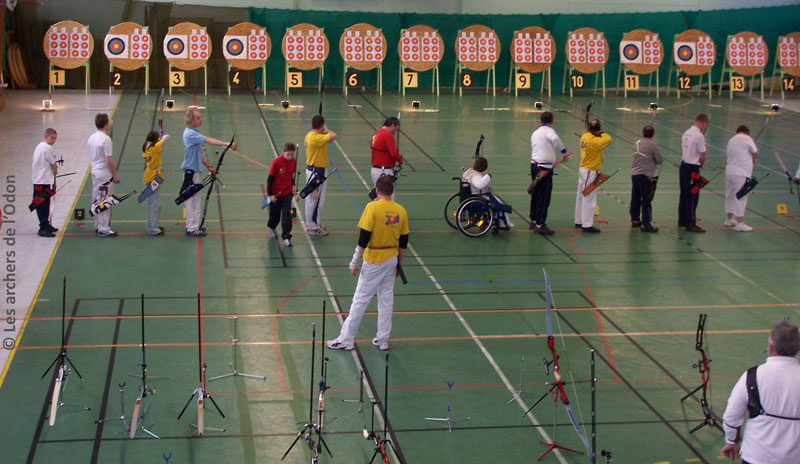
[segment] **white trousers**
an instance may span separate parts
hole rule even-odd
[[[393,171],[394,170],[390,169],[371,167],[371,178],[373,182],[373,186],[376,186],[376,183],[379,178],[384,175],[393,175]],[[394,201],[395,197],[394,191],[390,198]],[[376,197],[375,202],[379,199]]]
[[[94,225],[98,233],[105,233],[110,231],[111,209],[106,209],[106,210],[94,216]],[[101,179],[98,179],[93,173],[92,178],[92,201],[94,202],[98,199],[99,191],[99,187],[104,183],[108,181],[108,195],[114,194],[114,183],[105,177],[105,173]]]
[[[315,230],[320,228],[321,222],[321,216],[325,200],[328,180],[321,184],[317,189],[305,198],[305,203],[304,207],[306,224],[306,230]],[[312,171],[305,169],[306,183],[307,183],[312,175]],[[327,167],[324,171],[326,178],[328,173]]]
[[[202,197],[205,192],[201,190],[185,201],[186,215],[186,232],[194,232],[199,226],[200,222]],[[201,183],[200,173],[194,172],[192,179],[192,183]],[[211,188],[210,185],[205,188]]]
[[[740,199],[736,199],[736,194],[743,186],[747,178],[744,176],[730,175],[726,175],[726,185],[725,208],[726,213],[732,214],[736,217],[744,217],[745,212],[749,196],[749,193]]]
[[[354,343],[364,313],[373,296],[377,295],[378,299],[377,303],[378,313],[376,339],[383,341],[389,339],[392,325],[393,299],[393,293],[397,263],[397,256],[379,264],[363,263],[348,315],[336,340],[347,345]]]
[[[598,171],[590,170],[583,168],[579,168],[579,177],[577,189],[577,193],[575,211],[575,224],[581,224],[582,227],[593,227],[594,214],[597,203],[597,189],[593,190],[589,195],[585,196],[581,192],[594,181],[598,174]]]
[[[146,222],[146,229],[148,234],[152,235],[160,233],[159,225],[159,221],[161,210],[160,193],[161,191],[160,187],[153,192],[147,199]]]

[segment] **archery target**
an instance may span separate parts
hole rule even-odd
[[[637,74],[648,74],[653,72],[658,68],[662,61],[663,51],[663,46],[657,34],[645,29],[636,29],[624,34],[619,46],[620,62],[630,71]]]
[[[489,69],[494,66],[499,59],[500,51],[499,41],[495,32],[491,29],[482,25],[471,25],[460,31],[457,37],[455,46],[458,60],[464,67],[473,71],[481,71]]]
[[[128,58],[128,35],[114,35],[108,34],[105,39],[105,53],[107,57],[114,58]]]
[[[271,51],[271,41],[264,28],[255,24],[248,22],[243,22],[230,27],[223,38],[222,45],[223,54],[225,58],[232,66],[242,70],[251,70],[263,66],[268,58]]]
[[[554,41],[550,33],[542,28],[530,26],[515,32],[510,48],[513,62],[517,66],[525,72],[534,73],[538,73],[548,69],[553,62],[556,50]]]
[[[288,28],[283,38],[282,50],[285,58],[289,65],[295,68],[305,71],[316,69],[322,65],[327,58],[329,51],[329,42],[322,29],[312,24],[302,23]]]
[[[381,31],[376,27],[366,23],[359,23],[349,27],[345,30],[340,38],[339,47],[340,54],[347,65],[355,69],[362,71],[370,70],[378,67],[384,61],[386,54],[386,40]]]
[[[641,58],[640,43],[636,42],[624,41],[620,43],[621,51],[621,63],[641,63]]]
[[[402,65],[414,71],[423,72],[432,69],[437,66],[443,57],[444,47],[444,43],[438,31],[425,25],[417,25],[401,31],[401,36],[398,45],[398,52]]]
[[[779,38],[778,45],[775,52],[778,54],[778,65],[787,73],[796,77],[800,77],[800,32],[794,32]]]
[[[176,36],[171,36],[169,35],[165,37],[165,55],[169,58],[188,58],[188,51],[186,45],[188,37],[184,35]]]
[[[608,43],[602,33],[592,28],[584,27],[571,32],[568,37],[566,45],[566,50],[568,63],[579,72],[586,74],[594,73],[602,69],[606,64],[609,51]]]
[[[149,60],[151,53],[151,40],[146,28],[136,23],[130,22],[124,22],[111,27],[105,37],[104,42],[104,53],[106,57],[113,66],[120,69],[128,71],[135,70],[141,67]]]
[[[687,75],[699,75],[708,72],[715,64],[716,51],[715,44],[708,35],[703,32],[698,30],[690,29],[676,36],[673,48],[673,58],[677,66]]]
[[[767,62],[768,53],[766,44],[762,37],[754,33],[745,31],[737,34],[729,38],[726,56],[731,67],[735,71],[739,74],[745,76],[751,76],[763,72]]]
[[[64,69],[72,69],[84,65],[93,52],[94,42],[92,35],[88,32],[88,27],[75,21],[62,21],[52,25],[44,36],[43,47],[45,55],[54,65]]]
[[[188,22],[182,22],[171,27],[164,38],[163,45],[163,53],[172,66],[180,70],[189,71],[196,69],[204,65],[211,56],[212,48],[211,41],[209,36],[204,28],[194,23]]]

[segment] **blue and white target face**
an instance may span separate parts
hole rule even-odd
[[[244,42],[237,38],[233,38],[227,41],[225,49],[228,55],[232,57],[237,57],[241,55],[245,50]]]
[[[680,61],[688,63],[689,62],[693,62],[695,51],[694,53],[694,48],[688,45],[682,45],[677,48],[676,55]]]
[[[178,56],[185,53],[186,47],[185,41],[181,38],[172,38],[167,41],[166,49],[169,54],[177,57]]]
[[[119,56],[125,54],[126,48],[126,44],[121,38],[115,37],[110,39],[106,45],[107,51],[110,55]]]
[[[626,60],[633,61],[637,60],[640,56],[640,50],[638,46],[634,44],[626,44],[623,49],[623,55]]]

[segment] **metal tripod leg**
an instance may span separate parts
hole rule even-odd
[[[129,429],[127,418],[124,414],[124,391],[125,383],[119,384],[118,385],[120,389],[120,409],[121,415],[116,417],[109,417],[101,419],[95,421],[96,425],[110,421],[121,421],[125,429],[116,433],[119,434],[127,433]]]
[[[207,379],[211,381],[223,378],[240,376],[241,377],[253,378],[255,379],[266,380],[266,376],[261,376],[239,372],[237,368],[237,359],[238,335],[238,317],[232,316],[227,319],[234,321],[234,334],[231,338],[232,348],[232,361],[228,363],[228,364],[232,372]]]

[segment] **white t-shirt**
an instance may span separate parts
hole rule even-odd
[[[726,149],[727,153],[726,176],[738,176],[751,177],[754,165],[753,154],[758,152],[757,148],[753,140],[749,135],[742,133],[738,133],[728,140]]]
[[[57,161],[51,145],[44,141],[41,141],[36,147],[33,155],[32,172],[32,184],[52,184],[54,179],[53,177],[51,165]]]
[[[468,168],[462,175],[462,181],[470,183],[471,193],[474,195],[479,195],[487,193],[491,191],[491,177],[489,174],[477,171],[472,168]]]
[[[99,130],[90,136],[87,143],[89,151],[92,175],[101,180],[105,181],[111,178],[112,174],[105,157],[111,157],[113,153],[112,140],[105,132]]]
[[[682,161],[689,164],[697,165],[701,164],[700,158],[701,154],[706,152],[705,138],[703,133],[696,125],[692,125],[682,136]]]
[[[565,153],[565,146],[555,131],[550,126],[542,125],[531,134],[531,160],[548,168],[552,168],[556,160],[556,151]]]

